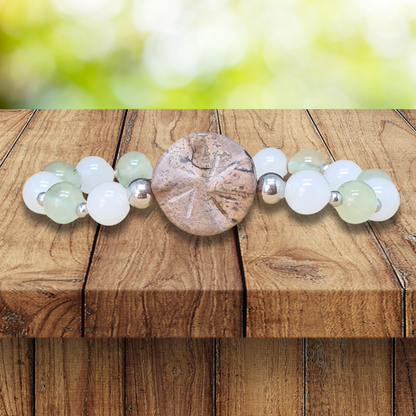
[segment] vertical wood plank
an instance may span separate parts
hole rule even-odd
[[[80,335],[82,312],[82,290],[97,226],[90,217],[65,225],[56,224],[44,215],[36,214],[27,209],[22,200],[22,188],[27,179],[53,161],[62,160],[75,165],[84,157],[92,155],[100,156],[112,163],[118,141],[123,115],[123,111],[87,110],[46,110],[37,112],[0,169],[0,335],[5,336],[73,337]]]
[[[15,141],[26,124],[27,124],[34,112],[34,110],[0,110],[0,165],[2,164],[5,158],[11,147]]]
[[[395,343],[396,347],[395,352],[395,416],[401,416],[416,415],[416,399],[415,395],[416,389],[416,339],[397,339]]]
[[[391,219],[381,222],[370,222],[371,226],[381,245],[379,250],[391,262],[396,275],[406,290],[405,312],[406,320],[403,313],[403,327],[406,323],[406,336],[416,336],[416,218],[415,214],[416,200],[416,133],[401,116],[392,110],[313,110],[311,115],[335,159],[349,159],[355,161],[362,169],[377,168],[384,170],[391,176],[400,194],[401,202],[399,210]],[[408,117],[415,118],[416,112],[409,109],[406,113]]]
[[[303,403],[303,373],[302,350],[302,339],[245,339],[221,339],[218,357],[218,369],[216,389],[217,416],[244,416],[265,415],[269,416],[302,415]]]
[[[391,359],[392,355],[391,346],[392,341],[388,339],[344,339],[307,339],[306,395],[306,415],[346,415],[350,416],[373,415],[391,415],[392,391],[392,366]]]
[[[126,339],[126,416],[145,416],[149,415],[160,416],[170,415],[175,416],[211,416],[213,412],[213,360],[213,339],[177,339]]]
[[[28,339],[16,338],[11,339],[0,339],[0,415],[5,416],[32,415],[33,400],[32,393],[32,367],[33,359],[31,351],[32,345],[32,341]]]
[[[116,416],[123,416],[123,340],[115,339],[98,339],[88,340],[84,338],[72,339],[38,339],[36,349],[36,383],[35,387],[36,409],[36,415],[70,416],[74,415],[97,416],[109,415]]]
[[[380,253],[379,246],[365,225],[346,225],[330,205],[317,214],[303,216],[292,211],[284,199],[275,205],[267,205],[256,199],[248,215],[238,226],[240,244],[247,289],[247,337],[298,337],[302,336],[319,337],[383,337],[400,336],[402,332],[402,290],[388,261]],[[252,156],[265,147],[281,148],[289,160],[297,151],[306,148],[313,148],[320,151],[329,162],[327,151],[304,110],[225,110],[219,114],[222,132],[241,144]]]
[[[86,307],[85,325],[87,337],[190,337],[239,336],[241,331],[242,284],[233,230],[211,237],[194,236],[179,229],[167,220],[156,202],[147,210],[133,209],[122,223],[112,227],[101,227],[86,287],[85,299]],[[192,132],[218,131],[216,112],[205,110],[143,110],[145,111],[129,111],[120,148],[119,156],[130,151],[137,150],[147,155],[153,166],[164,151],[175,141]]]

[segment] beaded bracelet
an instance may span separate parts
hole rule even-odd
[[[195,133],[182,138],[171,145],[160,158],[153,169],[145,154],[135,151],[124,154],[119,160],[115,171],[103,158],[92,156],[82,159],[75,168],[66,162],[53,162],[27,180],[23,189],[23,198],[27,207],[34,212],[44,214],[59,224],[66,224],[89,214],[99,224],[110,226],[121,222],[127,215],[131,206],[142,209],[150,206],[155,198],[170,221],[186,232],[202,236],[219,234],[234,226],[243,219],[251,207],[255,194],[266,204],[274,204],[284,198],[295,212],[307,215],[316,213],[330,203],[345,222],[356,224],[368,221],[383,221],[392,217],[398,209],[400,202],[398,191],[387,173],[378,169],[362,170],[356,163],[346,160],[340,160],[328,165],[320,153],[312,149],[301,150],[288,161],[281,150],[274,148],[264,148],[252,158],[241,146],[226,136],[210,133]],[[285,183],[284,178],[288,171],[292,174]],[[87,202],[82,193],[88,194]]]

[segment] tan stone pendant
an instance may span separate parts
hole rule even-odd
[[[182,138],[171,145],[159,159],[153,171],[152,182],[152,190],[161,208],[170,221],[183,230],[192,234],[204,236],[218,234],[227,230],[242,220],[248,212],[253,202],[257,184],[254,164],[252,159],[241,146],[226,136],[212,133],[195,133]]]

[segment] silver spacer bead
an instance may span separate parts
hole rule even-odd
[[[334,207],[337,207],[341,205],[342,203],[342,198],[341,194],[337,191],[331,191],[331,195],[330,197],[329,204]]]
[[[257,194],[258,198],[267,204],[275,204],[285,197],[284,196],[285,188],[286,184],[281,176],[275,173],[266,173],[259,178],[257,184]]]
[[[38,204],[43,207],[43,203],[45,195],[46,192],[42,192],[38,194],[37,199]]]
[[[382,204],[380,200],[378,198],[377,200],[377,204],[376,211],[374,212],[379,212],[381,210],[382,206]]]
[[[155,198],[151,188],[151,181],[148,179],[136,179],[130,183],[127,189],[127,195],[129,202],[132,206],[140,209],[144,209],[150,206],[154,202]]]
[[[87,203],[85,202],[81,202],[83,203],[78,204],[76,208],[76,213],[79,218],[83,218],[87,216],[88,214]]]
[[[322,174],[326,171],[329,166],[329,164],[324,163],[321,167],[321,172]]]

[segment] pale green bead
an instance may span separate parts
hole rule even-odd
[[[342,197],[342,202],[340,206],[335,208],[342,219],[347,223],[356,224],[362,223],[369,220],[370,218],[375,212],[377,208],[377,198],[375,193],[369,185],[361,181],[356,180],[343,183],[338,190]]]
[[[392,180],[390,176],[384,171],[380,169],[369,169],[362,171],[362,173],[358,176],[357,180],[363,181],[364,182],[369,179],[374,178],[383,178],[388,180],[392,182]]]
[[[125,154],[120,158],[117,164],[116,169],[116,176],[118,180],[123,186],[127,188],[133,180],[138,179],[151,179],[152,175],[153,169],[149,160],[145,155],[137,151],[133,151]]]
[[[56,161],[49,164],[42,170],[48,172],[55,174],[58,177],[64,182],[70,182],[79,187],[81,186],[81,180],[80,176],[75,168],[71,164],[64,162],[60,161]]]
[[[297,153],[292,157],[288,163],[288,171],[292,174],[297,172],[301,170],[313,170],[319,172],[321,172],[322,167],[325,163],[323,156],[317,151],[313,149],[303,149]]]
[[[86,202],[80,189],[72,183],[68,182],[59,182],[51,187],[44,196],[43,205],[44,210],[47,216],[55,222],[61,224],[67,224],[77,219],[76,209],[77,205],[83,202]]]

